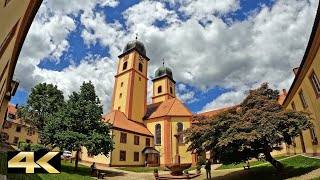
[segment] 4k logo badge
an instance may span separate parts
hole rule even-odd
[[[16,151],[12,152],[8,152],[8,173],[60,173],[61,169],[61,165],[60,152],[21,152]]]

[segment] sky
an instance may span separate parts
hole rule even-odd
[[[10,102],[14,104],[25,104],[31,88],[37,84],[45,82],[55,84],[64,94],[66,100],[73,91],[79,91],[81,83],[91,81],[95,86],[97,94],[103,105],[104,113],[108,113],[110,109],[114,83],[114,78],[118,64],[118,57],[128,41],[133,40],[138,32],[138,40],[144,43],[149,59],[148,80],[148,103],[151,103],[152,87],[152,81],[155,71],[162,66],[162,59],[165,59],[165,65],[173,70],[173,77],[176,82],[177,96],[193,113],[197,113],[222,108],[240,103],[246,96],[247,90],[256,88],[265,82],[269,82],[270,87],[282,91],[283,87],[288,91],[294,78],[292,69],[300,65],[304,53],[310,36],[318,4],[317,0],[162,0],[122,0],[78,0],[74,1],[56,0],[44,0],[31,26],[21,51],[15,71],[15,77],[21,82],[17,92]]]

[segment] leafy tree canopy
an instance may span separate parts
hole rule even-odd
[[[197,117],[197,123],[189,129],[184,132],[187,136],[188,141],[192,141],[188,149],[189,151],[202,149],[207,150],[213,150],[215,153],[215,158],[225,163],[238,163],[258,157],[260,153],[264,154],[266,159],[278,170],[282,170],[282,164],[274,159],[270,153],[274,150],[279,150],[283,141],[291,146],[292,138],[298,135],[301,131],[311,127],[310,117],[308,113],[285,109],[278,103],[279,93],[277,90],[273,90],[269,88],[267,83],[263,83],[260,88],[250,91],[249,94],[240,105],[218,115],[210,117]]]
[[[100,101],[95,92],[94,86],[91,82],[87,83],[84,82],[80,88],[80,93],[74,92],[70,95],[66,105],[57,112],[51,116],[45,125],[43,133],[41,135],[42,142],[46,144],[55,144],[62,149],[63,148],[80,152],[82,146],[87,148],[88,152],[93,155],[97,155],[101,153],[107,156],[113,148],[112,136],[109,134],[111,125],[102,122],[102,106],[100,105]],[[76,156],[76,169],[78,162],[78,156]]]
[[[31,89],[31,91],[30,95],[27,100],[27,105],[18,107],[17,113],[21,120],[22,120],[29,124],[40,131],[40,134],[49,116],[58,111],[58,110],[64,103],[64,99],[63,92],[58,89],[56,85],[51,84],[41,83]]]

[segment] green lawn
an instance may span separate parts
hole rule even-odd
[[[91,176],[90,175],[90,167],[84,166],[79,164],[77,172],[74,172],[74,164],[72,163],[61,161],[61,167],[62,173],[60,174],[8,174],[8,178],[13,180],[21,180],[19,179],[28,180],[90,180],[88,179],[92,180]],[[107,174],[111,174],[113,172],[107,171],[102,171]]]
[[[216,169],[219,170],[225,169],[240,168],[244,168],[242,167],[246,165],[245,163],[241,163],[239,164],[228,164],[222,165],[218,168]],[[265,163],[269,163],[266,161],[251,161],[250,164],[250,166],[253,166]],[[275,158],[276,160],[280,160],[284,158],[286,158],[289,156],[280,156]]]
[[[226,175],[218,177],[217,179],[224,180],[231,179],[236,180],[240,180],[244,179],[249,180],[253,180],[260,179],[258,180],[273,179],[285,179],[293,177],[300,176],[318,168],[320,168],[320,161],[319,159],[303,157],[304,156],[294,156],[296,157],[289,158],[281,161],[285,167],[282,173],[277,172],[275,168],[270,164],[263,165],[261,166],[253,167],[248,170],[243,170],[232,172]]]
[[[156,168],[160,171],[168,171],[168,169],[163,167],[118,167],[120,168],[116,168],[118,169],[128,171],[140,173],[145,172],[153,172],[155,168]],[[189,169],[186,170],[191,171],[197,168],[196,167],[196,166],[194,166],[190,167]]]

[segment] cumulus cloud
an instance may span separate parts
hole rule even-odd
[[[203,107],[201,111],[197,112],[199,113],[214,110],[223,108],[231,106],[236,105],[242,102],[242,101],[246,96],[247,95],[246,92],[240,91],[231,91],[221,95],[213,101],[209,103],[208,103]]]
[[[145,0],[125,10],[122,14],[124,21],[123,25],[118,20],[106,22],[108,12],[98,11],[94,7],[115,6],[119,5],[118,1],[108,0],[73,2],[59,0],[44,2],[30,30],[23,48],[16,70],[16,75],[21,81],[21,87],[26,90],[40,82],[50,82],[59,84],[66,93],[76,90],[72,84],[67,82],[66,78],[70,78],[78,86],[84,79],[89,80],[90,78],[99,89],[99,95],[107,107],[110,106],[110,91],[102,87],[112,85],[114,77],[110,75],[104,75],[100,72],[115,72],[118,56],[127,42],[133,38],[135,33],[139,32],[139,39],[144,43],[147,50],[147,55],[150,59],[149,64],[149,79],[152,79],[156,69],[161,66],[163,57],[167,66],[172,69],[174,78],[177,82],[178,97],[187,103],[197,100],[195,92],[187,87],[191,87],[204,93],[213,88],[218,87],[231,89],[231,92],[224,93],[203,107],[203,111],[237,104],[244,95],[244,89],[256,87],[263,82],[269,82],[270,86],[277,89],[287,88],[288,89],[293,79],[292,69],[300,64],[311,30],[315,15],[317,4],[317,0],[278,0],[274,2],[272,7],[262,6],[251,13],[242,22],[237,20],[225,22],[223,18],[241,8],[238,0],[215,1],[203,0],[167,0],[157,1]],[[77,66],[71,66],[61,71],[57,71],[39,68],[38,64],[44,59],[51,59],[57,62],[62,61],[61,57],[69,48],[68,35],[80,25],[84,28],[81,31],[81,36],[88,47],[97,44],[109,49],[109,57],[91,57],[94,63],[89,63],[85,59]],[[148,97],[152,94],[152,83],[148,82]],[[80,16],[80,22],[75,22],[74,16]],[[89,77],[82,76],[82,72]],[[165,3],[169,2],[169,8]],[[92,69],[98,68],[97,72]]]

